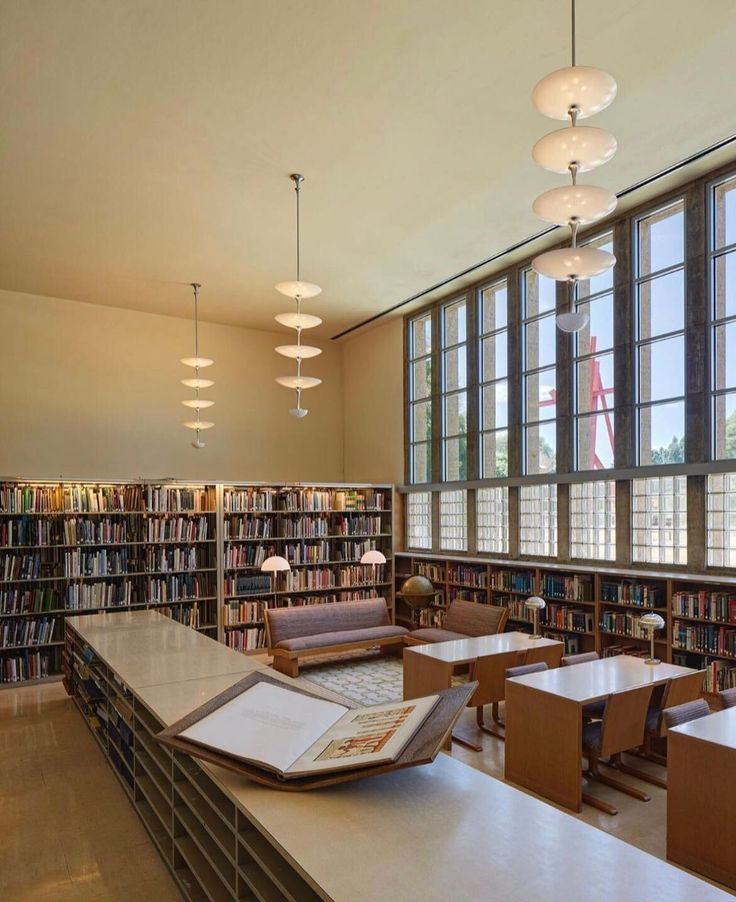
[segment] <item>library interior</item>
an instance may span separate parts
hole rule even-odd
[[[643,0],[395,1],[321,0],[0,0],[0,336],[0,898],[5,902],[445,902],[588,902],[715,902],[736,896],[736,96],[732,81],[736,10],[732,0]]]

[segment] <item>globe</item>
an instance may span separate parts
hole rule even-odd
[[[401,598],[414,610],[420,610],[429,606],[434,600],[438,593],[429,579],[420,575],[414,575],[405,580],[396,596]]]

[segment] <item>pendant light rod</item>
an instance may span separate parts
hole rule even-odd
[[[289,176],[295,185],[296,201],[296,281],[300,282],[300,193],[301,185],[304,180],[304,176],[298,173],[294,173]]]
[[[193,289],[194,293],[195,323],[195,357],[199,358],[198,341],[198,298],[199,290],[201,287],[201,283],[192,282],[190,284]]]

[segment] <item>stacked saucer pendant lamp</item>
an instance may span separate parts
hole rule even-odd
[[[289,414],[298,418],[306,417],[308,410],[301,405],[301,391],[320,385],[322,380],[318,378],[302,374],[302,362],[323,353],[320,348],[302,344],[301,336],[304,329],[309,329],[320,325],[322,321],[319,317],[302,313],[302,301],[315,297],[321,293],[321,286],[301,280],[300,227],[300,191],[305,176],[293,173],[290,177],[294,184],[296,196],[296,280],[281,282],[275,285],[276,291],[295,300],[295,312],[277,314],[275,318],[280,324],[294,329],[296,333],[296,343],[280,345],[274,349],[278,354],[296,361],[296,371],[294,375],[277,377],[276,382],[296,392],[296,406],[289,409]]]
[[[533,89],[532,101],[538,111],[552,119],[569,120],[569,126],[550,132],[535,144],[532,151],[533,160],[544,169],[571,177],[571,184],[546,191],[534,201],[533,210],[541,219],[571,228],[571,246],[542,253],[532,261],[532,267],[538,274],[570,284],[570,310],[557,316],[557,327],[566,332],[578,332],[587,325],[589,318],[586,313],[576,312],[573,307],[575,283],[580,279],[589,279],[602,274],[613,267],[616,261],[614,255],[599,248],[577,245],[577,232],[580,225],[594,222],[612,213],[618,203],[615,194],[602,187],[578,183],[578,175],[591,171],[609,161],[617,151],[617,142],[612,134],[599,128],[578,125],[578,121],[586,119],[607,108],[616,97],[617,83],[610,74],[600,69],[576,65],[575,28],[575,0],[571,0],[572,22],[572,65],[555,71],[543,78]]]
[[[185,386],[194,390],[195,397],[182,401],[183,406],[192,409],[195,413],[197,419],[184,421],[184,426],[195,431],[195,439],[191,443],[194,448],[201,449],[205,447],[205,442],[201,440],[200,433],[215,426],[213,422],[201,419],[201,410],[212,407],[215,402],[200,397],[200,390],[210,388],[215,382],[200,376],[200,370],[210,366],[215,362],[211,358],[203,357],[199,354],[198,319],[198,307],[200,283],[191,283],[194,294],[194,313],[195,341],[194,356],[181,358],[180,362],[186,366],[193,368],[195,373],[194,378],[181,379],[181,383]]]

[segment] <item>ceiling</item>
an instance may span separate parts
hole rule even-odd
[[[569,0],[455,0],[54,0],[0,1],[0,288],[182,316],[191,316],[190,280],[202,282],[202,318],[261,329],[274,328],[273,316],[291,305],[271,288],[276,281],[294,278],[294,197],[289,172],[303,171],[303,278],[321,283],[324,293],[305,307],[323,318],[323,340],[539,230],[530,205],[536,194],[564,180],[536,168],[529,157],[533,141],[558,125],[534,112],[529,92],[540,76],[569,62]],[[684,0],[591,0],[578,4],[578,63],[606,67],[619,81],[619,97],[594,123],[617,134],[620,152],[608,166],[594,174],[596,182],[619,190],[736,131],[736,91],[731,90],[736,29],[732,0],[709,0],[707,7]]]

